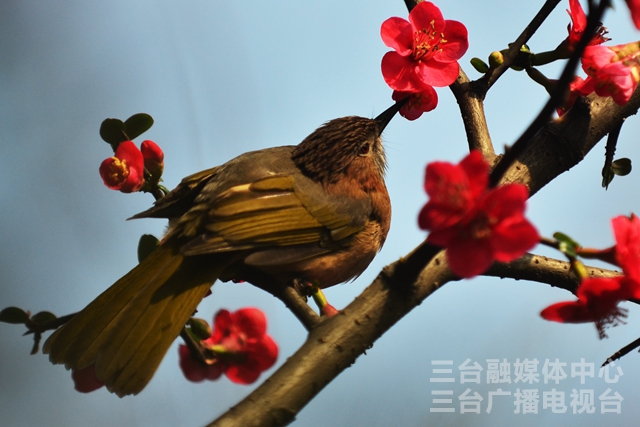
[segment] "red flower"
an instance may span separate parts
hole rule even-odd
[[[583,34],[587,24],[587,18],[580,4],[579,0],[569,0],[570,10],[567,10],[570,16],[572,22],[567,27],[569,33],[568,40],[568,46],[570,51],[573,51]],[[599,26],[595,34],[589,43],[589,45],[597,45],[605,42],[610,39],[604,36],[607,32],[605,28],[601,26]]]
[[[224,371],[224,366],[216,359],[211,365],[207,365],[200,362],[193,357],[189,349],[186,345],[181,344],[179,347],[179,365],[184,375],[189,381],[196,382],[200,382],[205,379],[212,380],[218,379]]]
[[[582,67],[588,76],[582,89],[583,92],[589,93],[595,90],[596,94],[603,97],[610,96],[617,104],[622,105],[626,104],[635,90],[640,79],[640,42],[635,42],[624,45],[610,46],[587,46],[582,58]]]
[[[640,29],[640,0],[626,0],[627,6],[629,7],[631,14],[632,19],[636,28]]]
[[[419,227],[431,231],[427,240],[432,243],[446,248],[448,261],[453,272],[462,278],[469,278],[485,272],[494,260],[508,262],[518,258],[534,246],[540,240],[536,230],[523,215],[528,195],[526,187],[520,184],[509,184],[493,189],[488,189],[488,165],[478,151],[472,151],[459,165],[437,162],[429,164],[426,171],[425,188],[430,200],[422,209],[419,216]]]
[[[606,337],[605,329],[610,326],[614,326],[623,323],[622,319],[626,317],[627,310],[618,307],[619,302],[626,300],[629,296],[623,277],[609,279],[605,278],[589,278],[584,280],[576,292],[577,300],[557,303],[545,308],[541,313],[541,317],[547,320],[565,323],[578,323],[595,322],[601,339]]]
[[[392,98],[395,102],[409,97],[410,98],[399,110],[400,115],[409,120],[414,120],[420,117],[425,112],[431,111],[437,106],[438,98],[436,92],[432,86],[425,86],[424,92],[417,93],[393,91]]]
[[[614,248],[615,259],[611,259],[610,253],[612,248],[598,252],[593,250],[587,252],[593,257],[613,262],[622,268],[624,275],[610,279],[598,278],[585,279],[576,292],[577,300],[561,302],[548,307],[541,312],[541,316],[548,320],[567,323],[595,322],[601,339],[606,337],[605,331],[606,327],[622,323],[621,319],[626,317],[627,311],[618,307],[619,302],[634,298],[640,298],[640,219],[634,215],[630,217],[622,216],[615,217],[612,221],[616,244]]]
[[[150,179],[156,185],[162,175],[164,167],[164,154],[160,147],[151,140],[146,140],[141,143],[141,152],[144,159],[144,167],[151,176]]]
[[[84,368],[77,370],[73,370],[71,375],[74,382],[74,388],[78,391],[84,393],[89,393],[102,387],[106,384],[97,378],[95,371],[95,366],[96,365],[92,364]]]
[[[132,141],[124,141],[117,148],[114,156],[104,160],[99,169],[100,174],[106,186],[111,189],[120,191],[124,193],[130,193],[139,190],[144,183],[144,160],[142,154]]]
[[[387,84],[394,90],[405,92],[424,93],[426,86],[444,87],[452,84],[458,76],[459,68],[457,60],[461,58],[468,48],[467,30],[463,24],[456,21],[444,19],[439,8],[430,2],[421,2],[413,8],[409,15],[409,21],[398,17],[389,18],[381,26],[381,36],[384,43],[396,51],[386,53],[382,60],[382,73]]]
[[[232,313],[226,310],[220,310],[215,317],[212,336],[201,342],[203,346],[213,351],[217,358],[212,365],[204,365],[192,358],[186,346],[180,346],[180,365],[187,379],[194,381],[218,378],[223,371],[232,382],[247,384],[254,382],[259,376],[261,372],[273,366],[277,358],[278,350],[277,345],[270,336],[266,334],[266,318],[263,312],[254,308],[245,308]]]

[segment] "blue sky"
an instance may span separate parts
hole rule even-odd
[[[195,1],[178,4],[146,1],[108,2],[5,0],[0,7],[0,240],[0,307],[15,305],[34,311],[49,310],[59,315],[77,311],[136,264],[136,242],[142,233],[162,234],[165,224],[160,220],[124,221],[128,217],[147,208],[154,200],[147,194],[126,195],[105,189],[98,175],[99,162],[112,154],[97,132],[103,118],[125,118],[140,111],[151,114],[157,122],[144,137],[155,140],[166,152],[164,183],[171,188],[185,175],[222,163],[246,151],[273,146],[296,144],[323,122],[344,115],[375,116],[391,104],[391,92],[381,79],[380,60],[387,49],[378,37],[381,23],[390,16],[407,16],[402,1],[246,2]],[[515,415],[507,398],[486,415],[486,398],[496,384],[470,385],[484,398],[482,414],[432,413],[433,360],[452,360],[455,370],[468,358],[486,368],[486,359],[539,359],[541,368],[545,359],[599,364],[611,353],[639,336],[640,311],[630,305],[628,325],[610,330],[609,339],[599,342],[593,325],[562,325],[545,322],[537,314],[546,305],[570,297],[566,292],[535,283],[481,278],[448,284],[403,319],[299,414],[296,426],[345,425],[387,426],[458,425],[491,426],[528,425],[598,426],[607,423],[633,426],[640,413],[638,354],[633,353],[619,363],[625,374],[613,385],[596,378],[584,385],[572,377],[554,387],[569,396],[572,389],[589,388],[599,395],[609,386],[623,397],[622,414],[556,414],[541,409],[539,415]],[[85,396],[74,391],[69,373],[42,355],[28,356],[31,344],[19,327],[0,323],[0,424],[10,426],[204,425],[252,390],[225,380],[195,384],[185,381],[177,366],[177,350],[172,347],[152,382],[139,396],[120,399],[103,390]],[[417,213],[426,200],[422,187],[425,164],[435,160],[458,162],[466,153],[465,135],[455,101],[447,88],[441,88],[439,107],[413,123],[396,117],[384,133],[389,165],[387,180],[394,216],[387,244],[368,270],[354,282],[329,289],[326,296],[337,307],[345,306],[368,285],[382,267],[404,255],[426,237],[416,224]],[[586,245],[604,247],[614,243],[608,222],[612,216],[640,211],[636,170],[625,178],[616,178],[606,193],[599,185],[604,149],[599,145],[584,161],[531,199],[527,214],[545,236],[562,229]],[[462,21],[469,30],[470,49],[460,63],[471,79],[479,76],[467,63],[472,56],[484,57],[515,39],[543,2],[476,2],[454,0],[438,3],[446,18]],[[546,100],[545,92],[522,73],[508,72],[489,93],[485,104],[491,135],[498,150],[515,140]],[[304,330],[278,300],[248,285],[217,284],[199,310],[208,319],[220,308],[260,307],[269,315],[269,331],[282,347],[278,366],[305,340]],[[568,2],[563,2],[529,43],[534,52],[552,49],[566,36]],[[638,40],[623,2],[604,19],[615,44]],[[638,120],[632,116],[623,128],[617,155],[638,159]],[[468,386],[457,381],[452,387],[456,399]],[[554,78],[559,69],[551,65],[542,69]],[[524,385],[502,385],[513,394]],[[550,390],[550,384],[529,387]]]

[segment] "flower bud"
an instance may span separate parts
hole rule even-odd
[[[144,167],[151,176],[149,180],[152,185],[157,184],[159,181],[162,175],[164,167],[164,154],[160,147],[151,140],[144,140],[141,145],[141,150],[144,161]]]

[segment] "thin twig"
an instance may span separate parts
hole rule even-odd
[[[540,10],[514,42],[510,46],[507,53],[504,56],[504,62],[499,66],[491,70],[481,78],[474,83],[483,99],[489,89],[512,64],[519,53],[522,46],[527,43],[554,9],[559,4],[560,0],[547,0]]]

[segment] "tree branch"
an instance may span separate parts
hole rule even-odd
[[[575,275],[569,274],[570,270],[570,266],[569,262],[559,260],[543,256],[532,254],[528,254],[516,260],[509,263],[502,263],[496,262],[492,266],[484,275],[502,278],[509,278],[519,280],[524,280],[547,284],[556,287],[575,293],[580,281]],[[590,278],[606,278],[619,277],[621,273],[611,270],[592,267],[586,267]]]
[[[496,157],[494,147],[491,140],[484,110],[483,99],[483,95],[479,93],[469,80],[461,67],[457,80],[450,87],[458,103],[466,133],[468,145],[470,150],[479,150],[482,154],[484,159],[488,161],[492,164]]]

